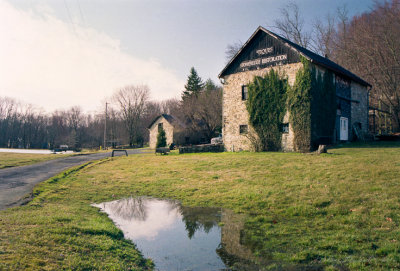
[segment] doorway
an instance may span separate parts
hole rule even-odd
[[[340,140],[343,141],[347,141],[348,139],[348,118],[342,117],[340,119]]]

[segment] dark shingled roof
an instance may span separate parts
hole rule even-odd
[[[282,37],[260,26],[257,29],[249,39],[236,54],[224,68],[219,75],[219,77],[224,77],[225,73],[228,68],[233,62],[237,57],[250,42],[255,35],[260,31],[262,31],[275,38],[282,41],[285,45],[293,49],[313,63],[328,69],[339,75],[352,80],[362,85],[371,87],[371,85],[356,75],[352,73],[336,63],[309,50]]]
[[[178,126],[185,127],[185,125],[178,120],[172,116],[167,114],[161,114],[161,115],[155,118],[148,127],[149,130],[151,127],[159,118],[164,117],[171,125],[175,127]]]

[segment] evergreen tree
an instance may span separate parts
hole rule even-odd
[[[166,142],[166,134],[164,129],[162,128],[164,127],[160,127],[159,131],[158,132],[156,146],[156,148],[162,147],[166,147],[167,143]]]
[[[190,73],[188,77],[187,83],[185,86],[185,90],[183,91],[182,98],[183,100],[188,97],[190,97],[194,95],[197,96],[198,94],[202,89],[204,85],[201,78],[198,75],[196,70],[195,70],[193,66],[190,71]]]
[[[208,78],[204,84],[204,88],[206,91],[215,90],[218,88],[214,82],[209,78],[209,80]]]

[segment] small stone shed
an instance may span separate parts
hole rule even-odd
[[[323,74],[327,70],[333,73],[336,92],[336,104],[337,104],[335,129],[327,135],[322,135],[316,139],[327,144],[351,140],[355,135],[368,132],[368,114],[369,84],[354,74],[328,59],[312,52],[262,27],[259,27],[219,74],[223,87],[223,115],[222,126],[223,140],[227,151],[251,150],[251,143],[247,134],[251,129],[248,122],[249,116],[246,108],[247,92],[247,85],[257,76],[263,76],[272,69],[283,73],[287,76],[289,85],[293,86],[297,71],[303,67],[302,57],[309,61],[318,72]],[[289,152],[294,150],[294,136],[292,126],[289,122],[289,111],[284,117],[282,133],[282,149]]]
[[[161,127],[165,130],[167,142],[167,146],[169,146],[173,143],[179,145],[183,144],[185,139],[185,125],[178,120],[172,116],[167,114],[162,114],[154,119],[152,123],[148,126],[149,132],[149,144],[150,148],[154,149],[156,148],[157,138],[158,132]]]

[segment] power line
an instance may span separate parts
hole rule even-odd
[[[75,27],[73,23],[70,11],[66,2],[66,0],[63,0],[68,16],[70,24],[75,35],[77,36],[77,31],[76,33]]]
[[[81,6],[79,0],[76,0],[77,4],[80,14],[83,24],[84,27],[86,27],[86,23],[85,18],[83,14],[83,12],[81,8]]]

